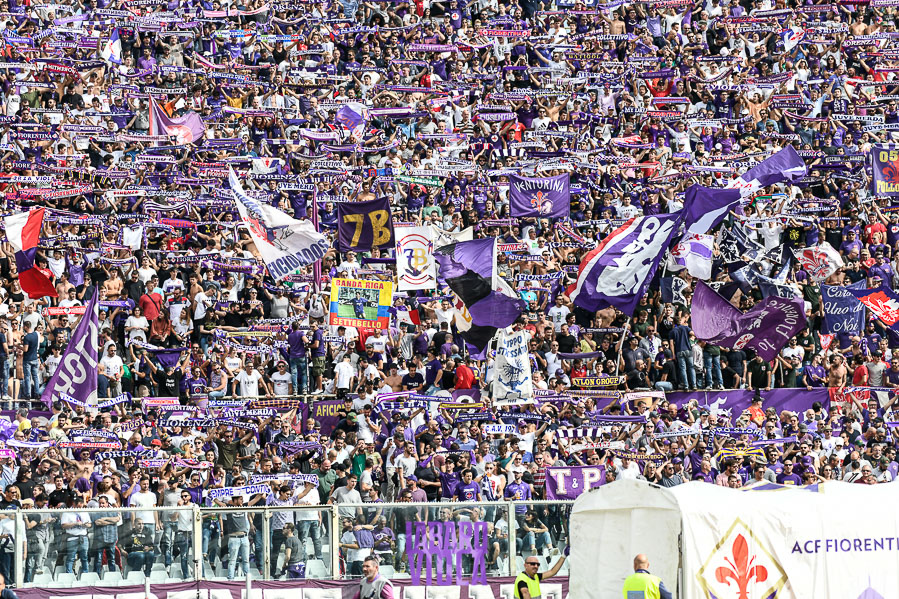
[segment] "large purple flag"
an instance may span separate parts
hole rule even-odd
[[[740,177],[734,180],[727,187],[731,189],[738,189],[743,198],[766,186],[786,181],[791,182],[804,177],[807,173],[807,168],[804,161],[792,146],[788,146],[766,159],[756,166],[750,169]]]
[[[824,333],[851,333],[860,334],[864,327],[865,305],[857,301],[856,297],[847,291],[845,287],[824,285],[820,285],[824,316]],[[858,281],[848,287],[861,290],[865,289],[863,281]]]
[[[176,136],[176,143],[182,145],[197,141],[205,135],[206,126],[200,116],[194,112],[189,112],[182,117],[172,118],[151,98],[149,116],[149,135],[167,135]]]
[[[699,280],[694,296],[691,309],[693,329],[698,339],[713,342],[726,348],[741,349],[748,346],[753,349],[767,361],[773,360],[790,339],[806,325],[803,299],[797,298],[768,297],[744,314],[707,285]]]
[[[683,211],[687,234],[703,234],[714,228],[724,220],[732,208],[739,204],[742,197],[738,189],[718,189],[705,187],[697,184],[691,186],[686,190]]]
[[[375,247],[382,248],[393,247],[395,243],[392,217],[389,198],[386,197],[363,202],[338,202],[338,235],[340,251],[369,251]]]
[[[78,325],[72,334],[71,341],[66,348],[59,365],[43,391],[41,400],[50,406],[64,394],[88,406],[95,406],[97,402],[98,332],[98,291],[94,287],[94,292]]]
[[[475,347],[478,355],[484,351],[498,328],[508,327],[519,317],[526,307],[524,301],[500,278],[496,276],[495,255],[496,238],[487,238],[470,241],[465,241],[440,247],[435,252],[435,260],[438,267],[438,281],[449,286],[464,305],[470,315],[472,325],[467,330],[459,328],[466,342]]]
[[[575,499],[585,491],[605,484],[606,474],[605,466],[583,466],[579,467],[546,467],[545,487],[547,500],[568,499]]]
[[[537,178],[529,178],[512,174],[511,179],[510,202],[511,213],[512,217],[537,217],[564,218],[569,216],[570,210],[570,203],[569,174],[565,173],[557,176]]]
[[[634,218],[605,238],[598,247],[586,254],[579,268],[577,282],[566,289],[566,294],[580,307],[593,312],[613,305],[626,314],[631,315],[650,282],[675,232],[682,216],[680,212],[673,214],[664,214]]]

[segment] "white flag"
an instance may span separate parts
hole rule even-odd
[[[511,334],[501,329],[498,334],[498,346],[494,368],[495,372],[493,387],[494,405],[516,405],[532,402],[534,394],[531,367],[528,349],[528,343],[531,337],[530,333],[524,330]]]
[[[241,219],[246,226],[271,276],[277,281],[295,272],[301,267],[319,260],[330,249],[327,238],[316,231],[314,225],[309,221],[299,221],[279,210],[250,197],[244,190],[235,172],[229,166],[229,182]]]
[[[800,250],[794,249],[793,252],[802,267],[815,282],[822,281],[826,279],[844,266],[843,260],[838,251],[833,248],[829,243],[825,241],[816,246],[807,247]]]
[[[714,243],[714,236],[703,234],[686,234],[683,239],[670,250],[667,266],[668,270],[677,272],[686,268],[690,275],[700,279],[706,280],[711,279]]]
[[[436,268],[434,258],[434,242],[431,227],[425,226],[395,227],[398,286],[399,291],[421,290],[436,289]]]

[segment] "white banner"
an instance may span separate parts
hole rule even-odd
[[[498,346],[495,364],[495,377],[493,383],[493,397],[496,405],[523,400],[532,401],[533,395],[532,373],[528,351],[528,343],[531,337],[530,333],[523,330],[513,334],[509,334],[502,330],[498,333]]]
[[[681,509],[683,525],[683,566],[685,570],[685,599],[766,599],[773,597],[780,599],[829,599],[883,597],[899,597],[899,578],[895,574],[896,555],[899,548],[899,519],[894,508],[899,490],[894,484],[862,485],[829,482],[819,486],[820,490],[788,489],[741,491],[699,483],[691,483],[671,489]],[[862,518],[828,517],[845,512],[848,506],[865,506],[866,516]],[[715,506],[715,517],[710,517],[709,506]]]
[[[436,269],[433,252],[435,248],[431,227],[427,226],[416,226],[414,227],[395,227],[398,286],[398,291],[427,290],[436,288]]]
[[[270,275],[277,281],[297,272],[299,268],[319,260],[330,249],[327,238],[316,231],[311,221],[298,221],[279,210],[249,196],[244,190],[233,169],[229,166],[229,181],[239,213],[243,222],[247,227],[256,247],[264,262]]]

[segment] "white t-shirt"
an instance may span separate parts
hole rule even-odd
[[[111,378],[122,373],[123,363],[122,359],[118,355],[111,356],[105,355],[100,361],[100,365],[103,370],[103,373],[109,378]]]
[[[242,369],[236,378],[240,386],[241,396],[247,397],[258,396],[259,394],[259,382],[262,378],[261,374],[256,369],[249,373]]]
[[[275,395],[289,395],[289,386],[292,382],[292,377],[290,372],[281,373],[280,371],[274,373],[271,377],[273,384]]]
[[[138,491],[129,496],[129,506],[134,507],[155,507],[157,504],[157,496],[151,491],[144,492]],[[150,511],[139,511],[134,513],[135,519],[139,519],[146,525],[151,525],[155,527],[155,521],[154,512]]]
[[[564,323],[567,316],[570,312],[569,307],[562,305],[564,306],[554,306],[549,309],[548,313],[553,323],[555,333],[561,333],[561,328]]]

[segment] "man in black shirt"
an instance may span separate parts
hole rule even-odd
[[[568,324],[563,324],[560,332],[556,337],[557,341],[559,344],[559,351],[563,353],[572,353],[577,344],[577,340],[574,336],[570,334]]]

